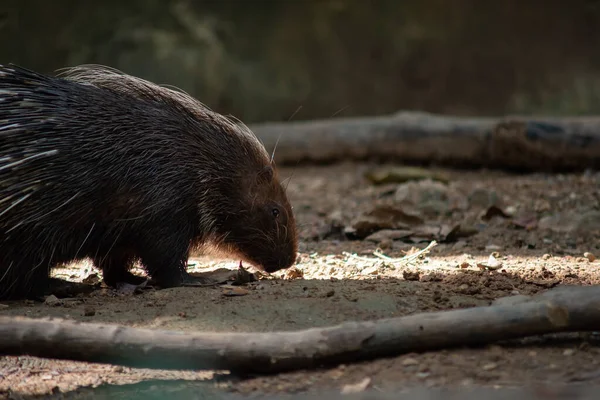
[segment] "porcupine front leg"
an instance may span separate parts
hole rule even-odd
[[[207,283],[206,279],[191,276],[186,272],[191,239],[191,235],[184,231],[179,231],[168,233],[162,231],[154,233],[150,232],[145,232],[144,239],[140,241],[136,253],[140,255],[142,263],[146,271],[154,283],[163,288],[167,288],[188,285],[199,285]]]
[[[113,287],[117,287],[122,284],[139,285],[143,283],[146,279],[142,277],[133,274],[128,270],[133,264],[135,260],[135,255],[132,250],[125,247],[116,247],[118,248],[111,249],[109,253],[101,255],[96,255],[92,258],[96,267],[102,270],[104,283],[109,286]]]

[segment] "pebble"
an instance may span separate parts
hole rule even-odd
[[[59,299],[54,295],[49,295],[45,300],[44,304],[51,306],[56,306],[61,304],[62,303],[60,299]]]
[[[585,252],[584,255],[584,257],[588,259],[589,262],[594,262],[596,259],[595,255],[589,252]]]
[[[87,306],[84,309],[83,315],[86,316],[94,316],[96,313],[95,309],[93,307]]]
[[[566,349],[563,351],[563,355],[566,356],[572,356],[575,352],[575,350],[571,349]]]
[[[371,382],[371,378],[366,376],[363,380],[354,384],[348,384],[343,387],[341,391],[342,394],[346,394],[362,392],[367,389]]]
[[[492,362],[492,363],[485,364],[482,368],[483,370],[488,371],[495,369],[498,365],[497,364]]]
[[[402,365],[405,366],[409,366],[418,365],[418,360],[408,357],[410,358],[406,358],[402,361]]]

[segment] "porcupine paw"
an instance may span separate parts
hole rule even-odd
[[[116,275],[108,275],[108,280],[106,275],[104,276],[104,280],[107,285],[113,287],[118,287],[124,285],[129,285],[138,286],[144,284],[148,280],[147,278],[135,275],[128,271],[123,271]]]

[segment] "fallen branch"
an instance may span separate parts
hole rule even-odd
[[[576,384],[558,385],[528,384],[522,387],[475,387],[435,388],[419,387],[403,388],[395,390],[388,388],[384,391],[380,389],[368,389],[361,392],[347,393],[337,390],[312,390],[308,393],[265,394],[258,397],[256,393],[246,394],[219,390],[213,386],[191,382],[159,382],[153,381],[127,385],[109,385],[98,387],[89,387],[77,389],[79,397],[88,398],[108,398],[117,397],[132,400],[141,400],[167,398],[175,400],[180,399],[248,400],[259,398],[265,400],[313,400],[317,399],[342,400],[501,400],[597,400],[600,386]]]
[[[491,343],[496,341],[550,333],[600,330],[600,286],[583,287],[560,287],[518,302],[502,302],[492,306],[423,314],[366,322],[350,322],[328,328],[316,328],[293,332],[253,333],[185,333],[58,320],[0,316],[0,355],[24,355],[148,368],[229,370],[234,373],[271,373],[395,355],[405,352],[423,351],[449,347]]]
[[[296,164],[304,161],[321,163],[349,160],[377,159],[398,161],[403,163],[434,164],[448,166],[470,166],[525,170],[578,170],[600,167],[600,118],[564,118],[532,117],[472,118],[452,117],[416,112],[401,112],[390,116],[343,118],[309,121],[258,124],[251,127],[268,149],[273,149],[279,139],[274,157],[279,165]]]

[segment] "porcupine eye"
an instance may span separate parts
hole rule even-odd
[[[272,209],[272,214],[274,218],[277,218],[279,216],[280,212],[280,210],[276,207]]]

